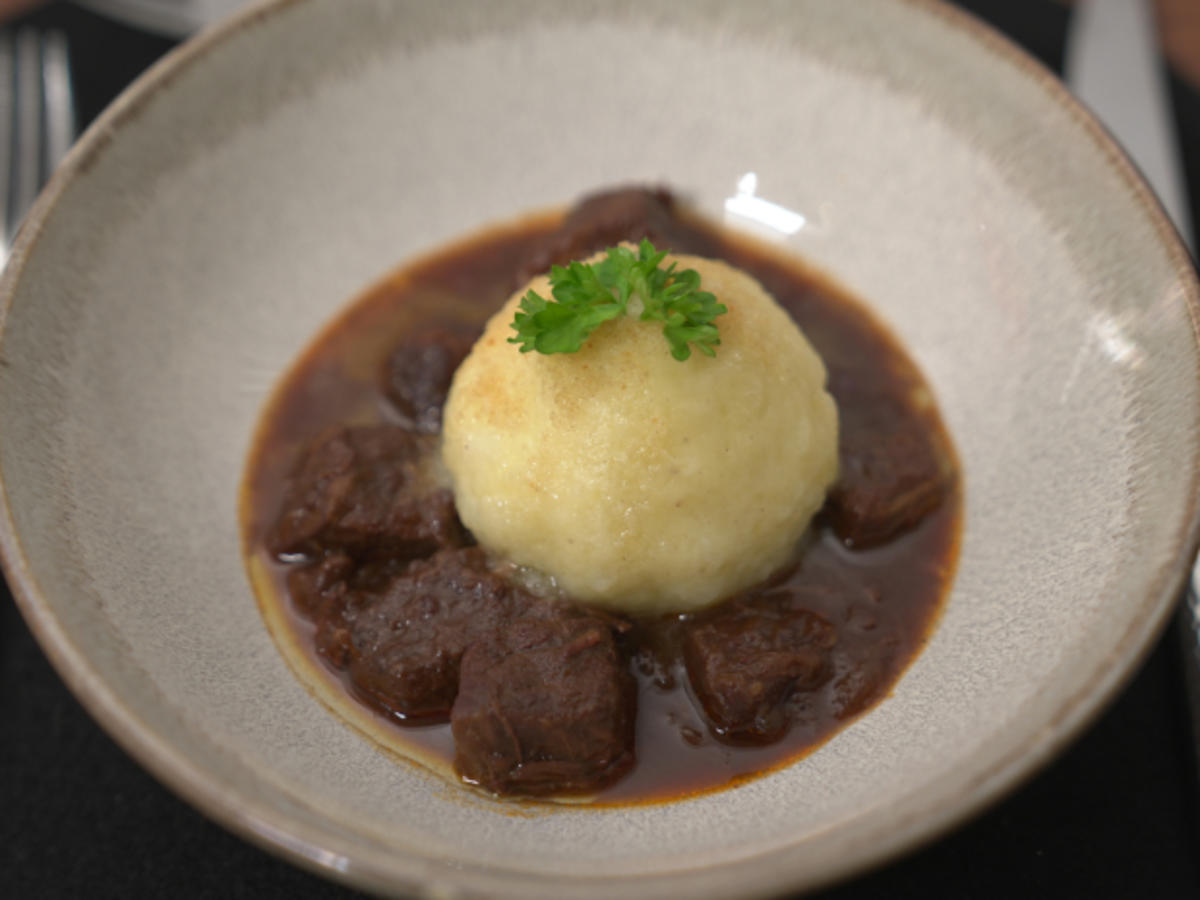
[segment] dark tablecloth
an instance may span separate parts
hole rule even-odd
[[[1095,897],[1200,898],[1200,798],[1182,687],[1181,664],[1173,626],[1117,701],[1057,762],[979,818],[929,847],[821,895],[838,900],[920,897]],[[0,897],[246,897],[302,899],[353,895],[243,843],[183,804],[124,755],[78,705],[45,660],[4,589],[0,604]],[[64,29],[70,37],[79,115],[85,125],[141,70],[172,46],[172,42],[124,27],[66,4],[55,4],[27,18]],[[1048,0],[964,0],[961,4],[1001,29],[1056,71],[1060,71],[1070,7]],[[1200,223],[1200,95],[1172,75],[1172,96],[1180,125],[1194,221]]]

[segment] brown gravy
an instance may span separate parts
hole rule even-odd
[[[633,670],[637,680],[636,765],[628,775],[599,794],[596,803],[625,803],[664,800],[732,785],[800,758],[884,697],[924,644],[949,587],[957,557],[962,489],[956,476],[943,501],[913,529],[868,550],[849,550],[824,519],[819,521],[793,572],[780,577],[783,585],[814,579],[845,585],[846,590],[818,596],[810,608],[838,627],[839,664],[833,678],[804,698],[784,739],[765,746],[740,746],[720,738],[710,728],[690,688],[679,652],[679,622],[673,618],[635,624]],[[492,230],[399,269],[364,294],[322,332],[286,376],[267,407],[248,463],[241,508],[245,552],[252,571],[271,576],[255,583],[268,621],[283,622],[289,638],[308,655],[301,678],[337,686],[347,705],[358,703],[346,677],[322,661],[311,648],[312,625],[293,607],[286,590],[287,565],[267,554],[263,540],[278,512],[286,478],[301,444],[332,424],[395,421],[399,416],[380,390],[379,374],[389,351],[408,330],[427,320],[480,328],[516,287],[515,265],[562,220],[552,214]],[[897,342],[854,300],[784,256],[688,218],[686,245],[671,249],[722,258],[756,276],[797,321],[827,363],[831,390],[839,401],[864,389],[885,393],[936,432],[936,438],[952,453],[921,376]],[[411,726],[377,712],[375,735],[405,755],[449,764],[454,752],[449,723]],[[853,416],[842,415],[847,427],[854,427]]]

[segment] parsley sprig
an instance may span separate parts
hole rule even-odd
[[[721,343],[714,319],[728,310],[712,293],[700,290],[700,274],[692,269],[677,271],[673,262],[666,269],[658,267],[668,252],[657,250],[649,240],[643,239],[636,252],[623,246],[609,248],[604,259],[589,265],[574,260],[567,267],[553,266],[550,275],[553,300],[548,300],[531,289],[522,299],[511,326],[518,336],[509,338],[509,342],[519,344],[521,352],[537,351],[544,354],[577,352],[598,325],[628,313],[631,300],[641,300],[641,321],[663,321],[663,331],[673,357],[681,362],[690,358],[692,345],[707,356],[715,356],[714,347]]]

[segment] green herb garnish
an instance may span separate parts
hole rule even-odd
[[[526,293],[511,325],[518,335],[507,340],[520,345],[521,352],[537,351],[544,354],[576,352],[599,324],[626,314],[632,301],[640,301],[642,321],[661,321],[672,357],[683,362],[691,356],[691,345],[706,355],[715,356],[714,347],[721,344],[714,318],[728,311],[710,292],[700,291],[700,274],[692,269],[677,271],[674,263],[665,269],[658,268],[667,251],[658,251],[649,240],[643,239],[636,253],[623,246],[608,248],[606,258],[590,265],[573,260],[567,267],[553,266],[550,275],[553,300],[547,300],[532,290]]]

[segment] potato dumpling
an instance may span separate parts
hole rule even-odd
[[[529,288],[550,298],[549,277],[540,276],[514,294],[492,320],[455,376],[444,414],[443,452],[461,519],[488,551],[551,576],[564,591],[585,602],[633,614],[689,611],[707,606],[763,579],[787,562],[837,474],[837,410],[825,387],[825,366],[796,325],[754,278],[723,263],[692,256],[669,256],[663,264],[698,270],[702,288],[729,309],[716,319],[721,341],[714,358],[695,352],[683,363],[671,357],[660,323],[625,316],[599,326],[576,354],[521,353],[508,339],[519,300]]]

